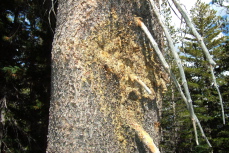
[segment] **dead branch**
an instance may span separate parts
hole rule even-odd
[[[193,107],[191,107],[190,103],[187,99],[184,93],[183,92],[181,87],[175,76],[172,72],[168,65],[156,42],[147,28],[144,24],[139,18],[135,17],[135,22],[136,22],[138,26],[140,26],[145,33],[149,39],[162,64],[164,68],[171,77],[177,88],[181,95],[181,96],[186,104],[188,109],[190,112],[193,120],[196,121],[199,127],[202,134],[206,140],[209,146],[211,147],[211,145],[208,140],[203,131],[202,126],[201,126],[199,121],[194,112]],[[196,122],[193,122],[194,130],[195,128],[196,130],[195,123]],[[197,139],[197,131],[195,130],[195,135]],[[198,145],[198,140],[197,143]]]
[[[193,33],[200,45],[210,65],[210,69],[211,71],[212,77],[214,84],[215,87],[219,96],[220,102],[221,107],[222,111],[223,124],[225,124],[225,120],[224,109],[223,105],[222,98],[220,91],[218,87],[214,73],[214,68],[213,68],[216,64],[212,58],[203,40],[203,39],[197,31],[193,24],[192,24],[191,20],[187,14],[184,10],[176,0],[172,0],[174,4],[178,10],[181,14],[183,18],[184,18],[186,23],[189,27]]]
[[[185,74],[183,67],[181,63],[181,60],[175,48],[173,41],[169,32],[167,28],[163,22],[159,13],[159,11],[156,5],[153,0],[150,0],[151,4],[153,8],[152,10],[153,10],[156,15],[158,19],[159,23],[163,29],[164,32],[167,39],[166,39],[168,43],[170,49],[172,53],[178,67],[180,75],[182,79],[182,84],[184,88],[185,94],[187,98],[189,106],[189,110],[191,115],[191,117],[193,124],[195,136],[197,145],[199,144],[198,142],[198,138],[196,128],[195,120],[194,115],[194,111],[191,97],[188,86]]]

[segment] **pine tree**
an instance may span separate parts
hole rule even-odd
[[[184,44],[184,47],[181,49],[184,55],[183,57],[183,61],[186,66],[185,71],[186,71],[186,75],[189,81],[188,83],[190,88],[194,104],[195,111],[201,122],[204,126],[207,135],[212,142],[214,151],[219,151],[219,148],[215,148],[217,143],[219,143],[219,137],[215,135],[215,130],[218,131],[219,127],[223,127],[221,117],[221,112],[218,99],[217,92],[214,87],[212,83],[211,76],[209,69],[209,65],[206,60],[206,58],[201,49],[197,41],[189,29],[187,29],[187,33]],[[219,63],[223,56],[225,50],[223,49],[222,45],[226,37],[220,37],[221,32],[220,27],[218,27],[216,23],[220,20],[220,17],[216,16],[216,11],[212,10],[208,4],[203,3],[198,0],[194,7],[191,11],[191,17],[194,24],[196,28],[199,33],[204,39],[204,41],[210,51],[213,56],[214,54],[214,60]],[[216,72],[215,74],[220,85],[226,81],[220,69],[223,65],[218,65],[216,68]],[[201,145],[196,147],[190,148],[190,152],[192,149],[196,152],[205,152],[210,150],[202,142]],[[182,141],[182,143],[191,143],[186,141]],[[185,134],[187,139],[188,135]]]
[[[222,152],[227,149],[228,133],[227,131],[228,125],[222,125],[221,112],[217,93],[215,89],[212,85],[211,75],[204,55],[201,48],[193,35],[189,29],[185,29],[185,33],[187,33],[184,44],[182,45],[180,54],[182,55],[183,62],[185,66],[186,75],[194,104],[195,111],[203,126],[207,136],[210,140],[213,146],[213,152]],[[189,121],[189,114],[186,110],[182,100],[172,84],[169,85],[169,91],[164,98],[163,109],[162,118],[163,137],[162,146],[164,146],[166,152],[175,152],[179,153],[188,152],[210,152],[211,150],[204,141],[200,141],[201,145],[197,146],[193,140],[194,138],[194,134],[191,123]],[[210,9],[209,5],[197,1],[196,6],[191,11],[191,17],[194,24],[198,31],[204,39],[204,41],[211,52],[214,56],[214,59],[218,64],[215,70],[216,72],[217,79],[224,101],[228,101],[228,95],[227,91],[228,87],[228,76],[224,76],[224,72],[228,70],[228,49],[226,43],[224,43],[225,37],[220,37],[221,33],[220,29],[217,25],[217,23],[221,22],[221,18],[217,16],[215,11]],[[173,63],[173,71],[176,75],[177,68]],[[225,103],[225,111],[228,108],[227,103]],[[172,130],[173,134],[170,134]]]

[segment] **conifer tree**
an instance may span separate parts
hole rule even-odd
[[[191,91],[194,104],[195,111],[202,124],[203,124],[207,135],[212,142],[214,152],[215,151],[220,149],[215,147],[219,145],[219,137],[214,134],[220,127],[224,127],[221,122],[221,116],[220,112],[219,99],[217,95],[217,92],[213,86],[213,82],[211,78],[211,73],[209,69],[209,65],[206,60],[206,58],[196,39],[193,35],[191,31],[187,28],[187,34],[185,38],[184,47],[180,49],[184,53],[183,61],[186,66],[185,70],[187,78],[189,81],[188,83]],[[213,56],[216,63],[221,63],[220,61],[225,51],[222,45],[225,40],[225,37],[222,37],[220,27],[218,27],[216,23],[222,19],[218,16],[216,16],[216,11],[211,9],[209,5],[201,2],[198,0],[194,7],[191,11],[191,17],[194,24],[197,30],[203,39],[207,47],[210,51]],[[223,65],[221,64],[216,67],[216,75],[219,85],[225,84],[225,79],[220,69]],[[195,152],[205,152],[210,150],[208,149],[203,142],[202,145],[191,148],[190,147],[190,151],[195,149]],[[185,141],[189,136],[188,134],[182,133],[185,135],[186,139],[182,139],[181,144],[190,143],[189,141]]]
[[[200,146],[196,146],[194,141],[194,134],[191,123],[189,121],[189,114],[177,92],[172,84],[169,86],[169,91],[164,98],[163,108],[162,127],[163,137],[162,146],[166,152],[175,152],[180,153],[185,152],[211,152],[209,151],[219,152],[227,149],[228,133],[226,129],[228,128],[228,124],[226,121],[226,125],[222,125],[221,113],[217,92],[212,84],[211,75],[207,62],[202,50],[190,29],[186,28],[184,33],[187,33],[184,43],[181,48],[180,48],[186,75],[194,104],[195,111],[202,124],[207,136],[211,141],[213,148],[209,148],[200,138]],[[204,39],[204,41],[214,58],[214,59],[218,65],[215,70],[215,74],[222,93],[224,102],[228,101],[228,96],[227,92],[228,86],[228,76],[225,76],[223,72],[227,71],[228,63],[227,43],[224,43],[226,37],[221,37],[220,27],[216,24],[221,22],[221,17],[216,16],[216,11],[210,9],[210,5],[197,1],[196,5],[191,11],[191,18],[197,30]],[[176,66],[174,66],[172,71],[176,72]],[[226,104],[226,111],[228,107]],[[173,134],[170,134],[172,130]],[[174,151],[174,146],[176,147]]]

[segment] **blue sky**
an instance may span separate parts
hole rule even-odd
[[[212,8],[216,10],[217,10],[217,15],[224,16],[229,22],[229,17],[226,12],[226,9],[222,7],[215,5],[211,5],[211,9]],[[186,10],[188,13],[192,7],[193,7],[197,0],[180,0],[180,2]],[[173,21],[173,23],[175,27],[179,27],[180,25],[180,21],[172,11]],[[211,1],[213,0],[201,0],[201,1],[206,3],[211,4]],[[224,6],[225,5],[229,6],[229,2],[224,2]],[[173,4],[171,0],[169,0],[170,4]],[[175,11],[176,9],[175,10],[175,6],[172,5],[174,9]],[[178,15],[179,15],[178,11],[176,11]]]
[[[210,4],[211,8],[215,9],[217,11],[217,15],[221,16],[225,18],[227,18],[227,22],[229,23],[229,16],[226,11],[226,8],[222,7],[218,6],[220,5],[214,5],[216,4],[213,5],[211,4],[212,0],[200,0],[203,2]],[[197,0],[180,0],[180,2],[189,14],[190,9],[194,6]],[[173,25],[177,28],[181,27],[180,26],[180,21],[178,17],[173,13],[175,12],[172,12],[172,15],[173,19],[172,17]],[[174,9],[175,11],[176,9],[174,5],[173,6],[172,0],[168,0]],[[229,75],[229,71],[225,71],[224,75]],[[224,4],[224,5],[229,6],[229,2],[225,3]],[[226,35],[229,36],[229,33],[225,33],[222,35]],[[182,44],[180,43],[179,43],[174,46],[179,46]],[[177,10],[176,13],[177,14],[180,16],[180,14]],[[228,27],[229,29],[229,25],[228,23]]]

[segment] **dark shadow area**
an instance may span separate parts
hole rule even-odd
[[[48,126],[49,110],[51,83],[51,53],[53,37],[54,34],[52,30],[55,29],[55,17],[53,12],[49,11],[52,7],[56,12],[57,3],[51,0],[45,1],[33,0],[28,2],[26,1],[17,1],[9,0],[1,3],[0,10],[0,45],[1,49],[0,54],[0,92],[0,117],[1,121],[0,126],[0,138],[1,142],[0,147],[2,153],[7,152],[31,152],[38,153],[46,152]]]
[[[138,153],[147,153],[147,151],[144,145],[137,135],[135,135],[135,140],[137,148]]]

